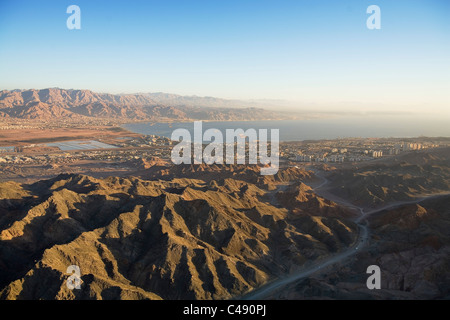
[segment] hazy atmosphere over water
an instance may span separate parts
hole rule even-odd
[[[280,129],[280,141],[299,141],[311,139],[332,139],[354,137],[366,138],[371,137],[407,137],[430,136],[450,136],[450,128],[448,125],[448,119],[439,119],[435,117],[429,117],[425,118],[416,116],[406,115],[397,115],[393,116],[349,116],[321,119],[299,120],[269,121],[247,121],[203,122],[203,131],[211,128],[220,130],[224,134],[226,129],[242,129],[246,130],[250,128],[259,129]],[[125,124],[123,127],[130,131],[142,134],[151,134],[164,136],[170,138],[173,131],[178,128],[186,128],[193,134],[193,122],[183,123],[175,122],[177,123],[145,123]]]
[[[354,111],[369,110],[402,110],[449,115],[450,69],[450,2],[445,0],[417,1],[376,1],[381,9],[381,30],[370,30],[366,28],[367,8],[373,2],[362,0],[334,1],[235,1],[101,1],[75,1],[81,9],[82,21],[81,30],[68,30],[65,25],[67,7],[72,1],[18,1],[0,1],[0,87],[4,89],[20,89],[56,87],[82,89],[113,93],[155,92],[159,91],[181,94],[243,99],[278,99],[294,101],[290,109],[325,109]]]

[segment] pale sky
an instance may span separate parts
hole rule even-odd
[[[449,114],[450,96],[450,1],[442,0],[356,0],[340,1],[332,0],[300,1],[237,0],[217,1],[203,0],[127,1],[46,0],[42,1],[2,0],[0,4],[0,89],[22,89],[55,87],[81,89],[113,93],[161,92],[235,99],[279,99],[296,101],[297,108],[404,110]],[[81,8],[81,30],[70,30],[66,27],[67,7],[75,2]],[[369,30],[366,26],[367,6],[377,4],[381,10],[381,30]]]

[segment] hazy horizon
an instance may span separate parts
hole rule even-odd
[[[93,91],[110,93],[159,92],[244,100],[278,100],[289,101],[294,109],[308,107],[331,110],[339,110],[345,107],[349,110],[404,110],[448,115],[450,96],[450,22],[445,14],[450,8],[450,3],[444,0],[424,1],[338,1],[285,1],[278,3],[267,1],[233,1],[221,2],[199,1],[187,4],[181,1],[111,2],[99,1],[76,1],[81,10],[81,30],[69,30],[65,24],[69,16],[65,11],[72,1],[49,1],[39,2],[23,0],[19,1],[1,1],[0,6],[0,87],[10,90],[16,88],[88,88]],[[381,9],[381,30],[370,30],[366,27],[367,7],[376,3]]]

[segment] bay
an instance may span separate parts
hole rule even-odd
[[[280,141],[295,141],[329,139],[350,138],[405,138],[425,136],[430,137],[450,137],[450,119],[445,117],[410,115],[397,115],[369,115],[347,116],[302,120],[277,120],[255,121],[203,121],[203,132],[208,129],[217,129],[225,133],[225,129],[280,129]],[[132,132],[149,135],[157,135],[170,138],[174,130],[178,128],[188,129],[193,135],[193,122],[183,122],[161,123],[149,122],[147,123],[134,123],[124,124],[122,127]]]

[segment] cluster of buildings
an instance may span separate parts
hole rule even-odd
[[[372,151],[372,158],[379,158],[383,156],[383,151]]]
[[[420,143],[403,143],[401,147],[402,149],[406,151],[407,150],[420,150],[424,148],[424,146]]]
[[[9,147],[0,147],[0,154],[3,153],[12,152],[16,152],[16,147],[10,146],[11,147],[7,146]]]
[[[160,146],[170,146],[174,143],[173,142],[170,138],[154,135],[146,135],[141,138],[130,138],[124,137],[121,142],[115,143],[116,146],[123,147],[137,147]]]
[[[9,130],[26,129],[43,129],[43,126],[24,125],[18,124],[3,124],[5,125],[0,125],[0,130]]]
[[[449,141],[431,141],[427,137],[422,141],[404,141],[394,138],[372,138],[368,139],[360,138],[350,138],[348,139],[325,140],[315,141],[289,142],[281,144],[280,149],[280,153],[281,157],[287,160],[299,162],[324,162],[337,163],[367,161],[372,160],[388,156],[397,155],[403,152],[433,148],[445,145],[449,145]]]
[[[34,147],[39,147],[43,145],[35,145],[37,144],[21,147],[0,147],[0,164],[27,164],[38,165],[61,164],[71,163],[82,160],[107,161],[122,162],[131,160],[142,157],[156,157],[167,160],[170,156],[170,150],[172,143],[170,139],[163,137],[155,136],[151,135],[140,138],[125,138],[114,144],[115,149],[89,149],[62,151],[62,150],[45,153],[41,152],[34,153],[30,152],[23,152]]]
[[[405,141],[394,138],[349,138],[349,139],[285,142],[280,144],[279,155],[281,160],[310,163],[314,162],[337,163],[367,161],[408,152],[443,146],[450,146],[450,139],[440,138],[433,139],[427,138]],[[142,157],[154,157],[166,160],[170,159],[171,150],[174,144],[169,138],[153,135],[146,135],[138,137],[124,137],[116,139],[112,146],[116,149],[87,149],[80,150],[74,149],[69,151],[59,150],[32,152],[33,147],[38,147],[42,145],[32,145],[20,147],[0,147],[0,164],[30,164],[43,165],[63,163],[70,163],[81,160],[90,160],[122,162]],[[246,156],[252,151],[246,146]]]
[[[15,165],[19,164],[38,165],[55,165],[68,164],[86,160],[93,161],[125,162],[139,158],[148,158],[155,157],[168,160],[170,153],[169,149],[161,149],[155,148],[153,149],[140,149],[124,150],[120,149],[110,150],[87,150],[72,152],[65,152],[46,154],[29,155],[11,154],[0,156],[0,164],[11,164]]]

